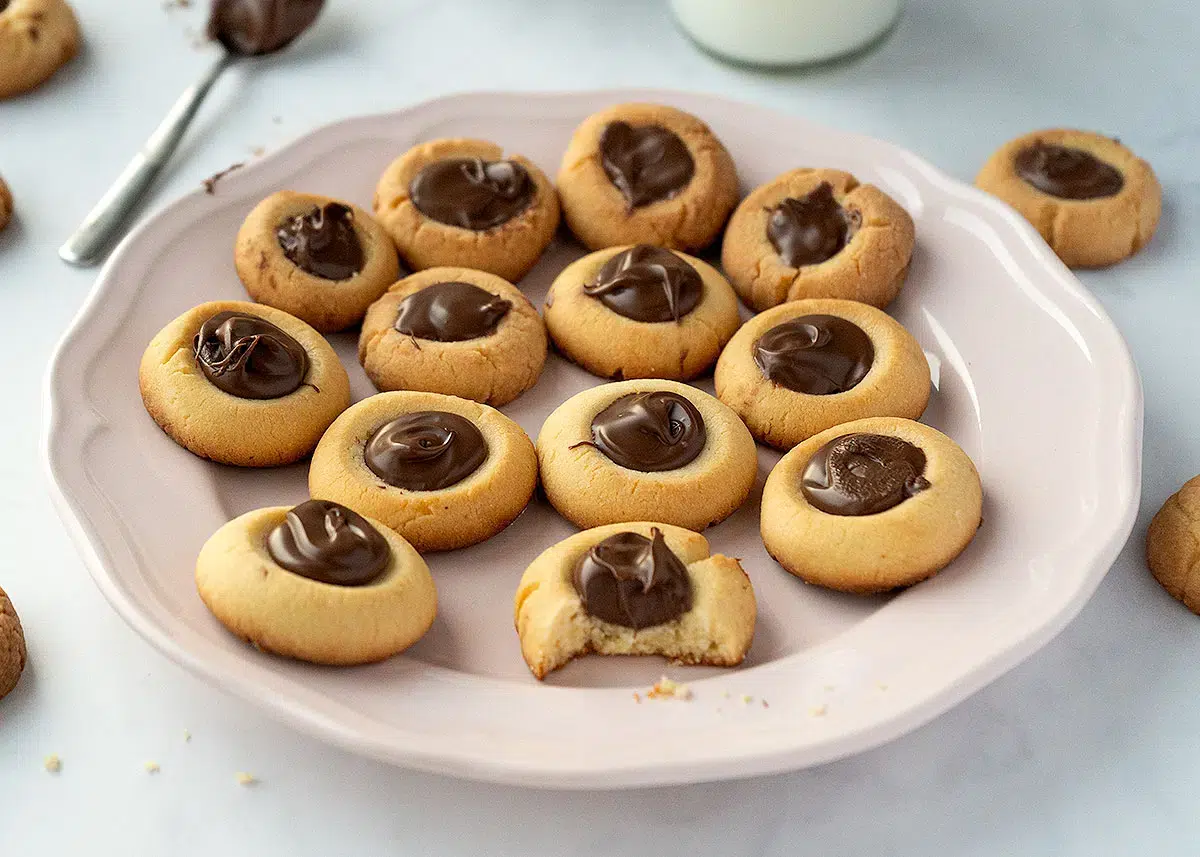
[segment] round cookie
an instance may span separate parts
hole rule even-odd
[[[18,615],[4,590],[0,587],[0,699],[6,696],[16,685],[27,662],[27,650],[23,631]]]
[[[281,190],[264,199],[251,211],[240,229],[235,244],[235,267],[249,295],[256,301],[286,311],[324,333],[342,330],[361,321],[368,307],[396,281],[400,272],[396,250],[386,231],[367,212],[358,207],[323,196]]]
[[[517,287],[492,274],[467,268],[429,268],[396,283],[367,310],[359,340],[359,359],[375,386],[381,390],[415,390],[455,395],[498,407],[511,402],[535,384],[543,368],[547,349],[546,329],[537,311]]]
[[[275,466],[297,461],[311,452],[328,426],[350,403],[349,378],[329,343],[307,324],[279,309],[240,301],[214,301],[197,306],[172,321],[152,339],[141,360],[138,383],[146,409],[167,434],[194,454],[220,463],[251,467]]]
[[[809,298],[836,298],[854,300],[882,308],[888,305],[903,287],[915,241],[915,226],[908,212],[878,187],[860,184],[854,176],[841,170],[800,168],[785,173],[760,186],[741,202],[728,223],[722,247],[722,266],[744,303],[758,312],[788,301]]]
[[[688,380],[708,370],[740,323],[736,294],[718,271],[697,258],[645,244],[600,250],[574,262],[561,272],[548,291],[544,307],[546,326],[559,351],[594,374],[611,379],[660,378]]]
[[[588,117],[575,131],[562,160],[557,180],[564,216],[573,233],[591,250],[642,243],[684,250],[698,250],[714,242],[738,200],[738,181],[733,158],[707,125],[688,113],[662,105],[632,103],[617,105]]]
[[[1147,535],[1146,549],[1148,566],[1155,577],[1168,593],[1194,613],[1200,615],[1200,543],[1200,475],[1186,482],[1179,491],[1167,500],[1151,521]]]
[[[1133,255],[1152,239],[1161,213],[1162,189],[1150,165],[1114,139],[1083,130],[1053,129],[1029,133],[1005,144],[988,159],[976,178],[976,185],[1011,205],[1034,226],[1064,263],[1072,267],[1094,267],[1112,264]]]
[[[635,522],[603,526],[578,533],[545,550],[524,572],[514,600],[514,617],[523,656],[532,673],[539,679],[572,659],[591,652],[606,655],[661,655],[679,663],[733,666],[741,663],[753,639],[756,617],[756,601],[751,583],[736,559],[711,554],[707,540],[695,532],[663,523]]]
[[[0,0],[0,100],[33,89],[46,81],[79,51],[80,33],[74,12],[64,0]]]
[[[335,503],[313,499],[294,508],[274,507],[253,510],[225,524],[204,544],[196,563],[195,579],[199,595],[213,615],[233,633],[264,651],[321,664],[348,665],[379,661],[410,647],[429,629],[436,615],[437,598],[434,583],[426,563],[411,545],[385,525]]]
[[[932,428],[910,420],[882,417],[852,421],[817,434],[784,455],[768,476],[762,497],[761,534],[767,550],[786,570],[808,582],[838,590],[866,594],[911,585],[930,577],[947,565],[971,542],[981,521],[982,492],[979,477],[971,460],[953,440]]]
[[[560,514],[581,528],[638,520],[656,520],[698,531],[729,517],[747,498],[757,475],[757,449],[749,431],[733,411],[713,397],[687,384],[664,380],[636,380],[605,384],[580,392],[559,406],[545,421],[536,443],[544,494]]]
[[[0,232],[10,223],[14,208],[13,198],[8,186],[4,181],[0,176]]]
[[[512,282],[520,280],[535,263],[555,234],[560,217],[558,195],[548,177],[528,159],[514,154],[504,160],[502,147],[487,141],[452,137],[418,144],[392,163],[384,172],[375,191],[374,211],[413,270],[435,267],[458,266],[490,272]]]
[[[422,552],[448,550],[469,546],[493,536],[513,521],[530,501],[537,481],[537,459],[531,442],[520,426],[497,410],[466,399],[434,393],[399,391],[378,394],[355,404],[333,423],[314,452],[309,475],[310,494],[343,503],[392,527]]]
[[[757,315],[740,328],[722,352],[715,373],[716,396],[739,414],[757,440],[785,450],[828,428],[865,417],[886,416],[919,419],[930,397],[930,370],[921,347],[902,325],[880,310],[855,300],[813,299],[786,303]]]

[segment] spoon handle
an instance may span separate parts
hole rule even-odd
[[[59,249],[59,256],[69,264],[85,267],[94,265],[104,258],[148,188],[169,160],[214,82],[236,57],[225,51],[198,80],[185,90],[140,150],[87,216],[76,231]]]

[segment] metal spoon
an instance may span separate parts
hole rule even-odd
[[[150,138],[59,251],[62,260],[77,266],[92,266],[103,259],[149,187],[170,159],[204,99],[221,73],[240,58],[266,55],[284,48],[312,25],[321,11],[325,0],[213,0],[207,30],[209,37],[224,46],[222,54],[199,80],[183,93]]]
[[[222,54],[200,78],[183,92],[161,123],[72,235],[58,250],[60,257],[70,264],[83,267],[95,265],[103,259],[149,187],[169,161],[206,96],[219,76],[240,57],[223,49]]]

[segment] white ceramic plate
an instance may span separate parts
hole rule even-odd
[[[60,510],[96,582],[121,615],[152,644],[189,668],[299,727],[350,749],[407,766],[478,779],[553,787],[622,787],[746,776],[813,765],[881,744],[931,719],[1041,647],[1075,615],[1100,581],[1130,532],[1139,497],[1142,404],[1139,380],[1126,345],[1100,307],[1014,211],[894,146],[755,107],[698,95],[641,91],[576,94],[473,94],[325,127],[225,178],[212,197],[197,190],[139,227],[113,256],[57,352],[48,377],[47,459]],[[387,663],[352,669],[319,668],[261,654],[227,634],[206,611],[193,589],[193,561],[204,540],[228,519],[251,508],[305,500],[305,465],[262,472],[224,468],[196,459],[169,440],[142,410],[135,375],[143,346],[164,323],[200,301],[245,297],[232,265],[232,241],[244,216],[265,194],[285,188],[335,195],[369,207],[376,178],[391,159],[418,141],[454,135],[484,137],[531,157],[552,176],[574,126],[594,110],[628,99],[673,103],[706,119],[734,154],[745,190],[798,165],[837,166],[882,187],[912,212],[919,238],[906,288],[891,309],[928,351],[936,389],[924,419],[956,439],[978,464],[985,490],[984,525],[967,552],[938,577],[891,598],[851,598],[804,585],[767,558],[757,533],[760,486],[777,455],[762,449],[758,488],[741,511],[706,534],[716,550],[742,558],[761,604],[756,639],[743,668],[732,670],[674,667],[656,659],[585,657],[538,684],[522,664],[512,623],[512,593],[528,561],[573,530],[546,505],[536,503],[505,532],[473,549],[429,557],[440,594],[440,615],[426,639]],[[550,409],[595,379],[552,355],[539,385],[505,410],[534,437]],[[554,275],[581,249],[560,240],[521,285],[537,304]],[[692,701],[635,701],[663,672],[691,684]],[[374,392],[355,360],[354,336],[333,336],[360,399]]]

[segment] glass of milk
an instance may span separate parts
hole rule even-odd
[[[680,25],[701,47],[732,61],[763,66],[787,66],[814,63],[852,52],[870,43],[887,31],[899,14],[902,0],[671,0],[671,5]]]

